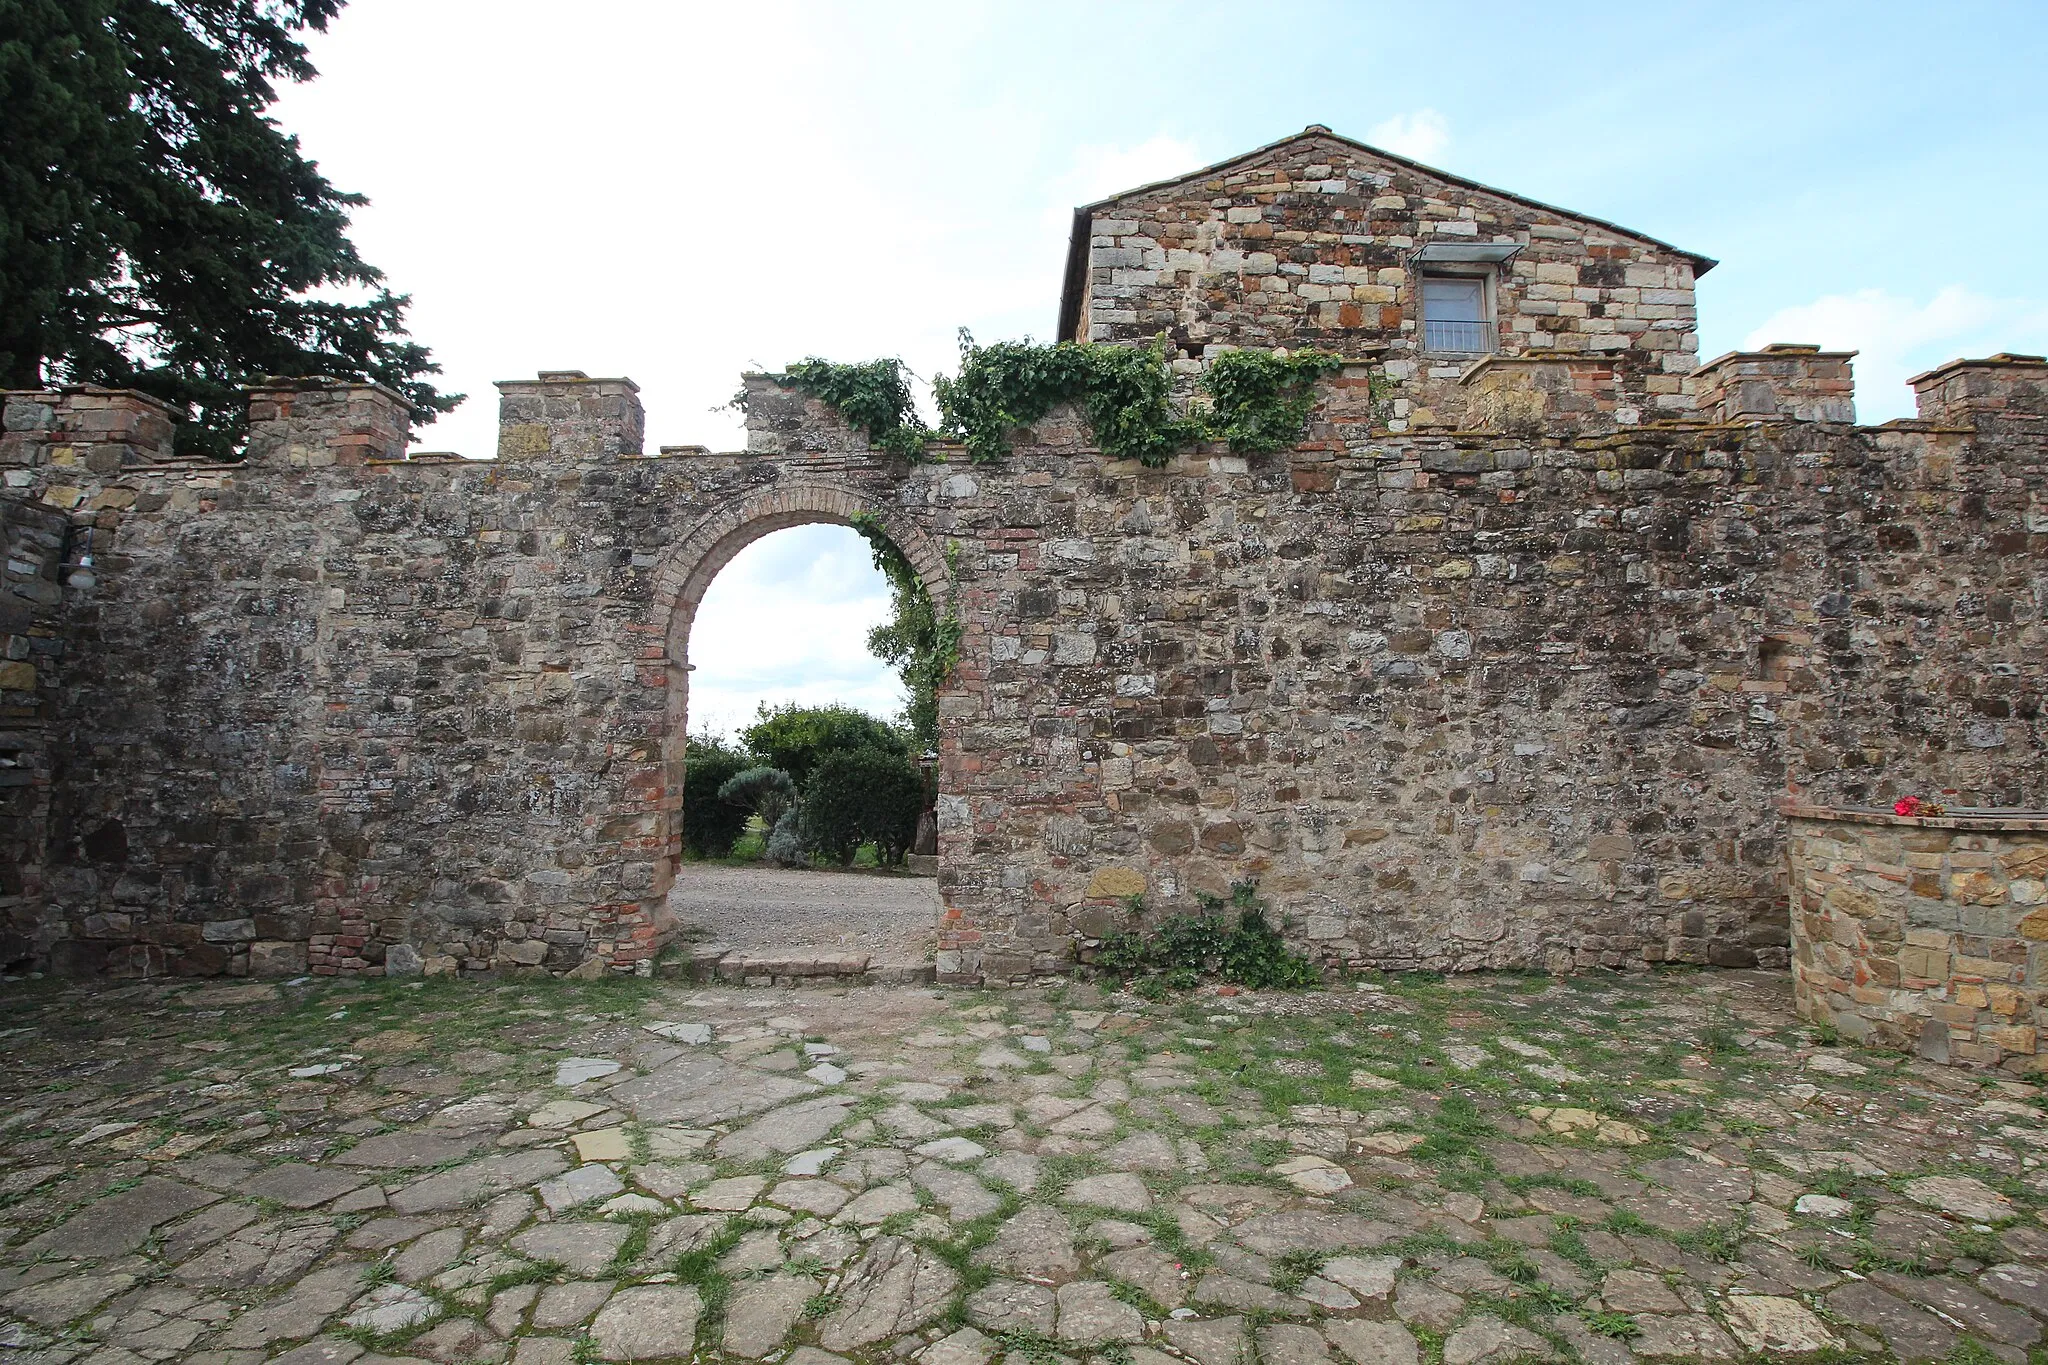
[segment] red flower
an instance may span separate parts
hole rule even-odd
[[[1917,814],[1922,804],[1921,798],[1914,796],[1907,796],[1896,801],[1893,808],[1896,815],[1910,817]]]

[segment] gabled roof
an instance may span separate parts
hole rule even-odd
[[[1577,222],[1607,229],[1643,244],[1669,252],[1693,263],[1696,278],[1716,266],[1717,261],[1604,219],[1569,210],[1465,178],[1336,133],[1321,124],[1312,124],[1301,132],[1182,175],[1146,184],[1075,209],[1062,293],[1058,339],[1068,339],[1078,321],[1081,299],[1086,289],[1092,219],[1095,211],[1130,198],[1180,184],[1210,178],[1303,140],[1320,139],[1342,145],[1455,186],[1477,191]]]

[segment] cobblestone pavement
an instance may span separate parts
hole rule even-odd
[[[1467,1365],[1520,1358],[2029,1360],[2048,1312],[2042,1108],[2034,1085],[1827,1045],[1792,1020],[1782,975],[1680,973],[1629,977],[1392,980],[1296,995],[1194,991],[1154,1003],[1074,984],[990,996],[914,989],[706,990],[661,980],[145,985],[103,991],[9,982],[1,999],[0,1362],[557,1361],[725,1358],[806,1365],[908,1358],[928,1364]]]
[[[806,948],[867,953],[883,963],[929,962],[940,909],[936,878],[816,869],[789,869],[686,862],[678,866],[668,903],[692,939],[729,945],[741,952],[769,949]]]

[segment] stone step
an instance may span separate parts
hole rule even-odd
[[[869,960],[868,954],[823,953],[810,950],[797,949],[759,953],[733,953],[720,960],[715,969],[718,980],[729,982],[744,981],[754,984],[768,984],[759,979],[838,977],[859,977],[865,975]]]
[[[695,981],[760,986],[785,986],[809,984],[930,984],[937,978],[932,962],[880,962],[867,953],[805,948],[744,952],[719,944],[692,945],[688,960],[665,963],[657,970],[660,976],[682,976]]]

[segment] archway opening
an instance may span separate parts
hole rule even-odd
[[[940,911],[933,842],[935,708],[911,655],[889,643],[932,638],[935,557],[910,528],[890,524],[878,510],[848,505],[836,489],[796,496],[785,490],[758,515],[713,517],[686,538],[671,566],[667,641],[670,670],[669,770],[677,807],[671,814],[672,881],[666,899],[681,942],[701,969],[724,976],[911,975],[927,970]]]
[[[891,721],[903,712],[907,694],[896,671],[868,647],[869,632],[890,619],[891,595],[886,577],[872,565],[870,545],[852,528],[830,522],[773,531],[747,545],[715,576],[696,611],[688,643],[691,688],[689,730],[693,737],[735,742],[763,708],[846,706]]]

